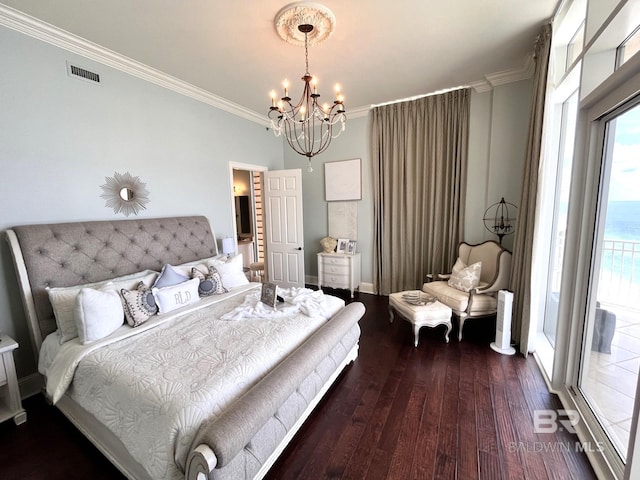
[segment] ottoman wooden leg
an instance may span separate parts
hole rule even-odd
[[[452,329],[452,323],[450,322],[446,324],[447,329],[445,333],[445,339],[446,343],[449,343],[449,335]]]

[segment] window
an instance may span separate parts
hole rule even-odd
[[[616,68],[618,68],[623,64],[629,60],[634,54],[640,50],[640,26],[628,37],[627,37],[617,49],[616,58]]]
[[[567,46],[567,50],[565,71],[568,71],[572,65],[582,52],[584,44],[584,21],[579,27]]]

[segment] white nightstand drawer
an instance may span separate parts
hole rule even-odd
[[[341,265],[347,267],[349,266],[350,260],[350,259],[343,256],[337,256],[323,255],[322,258],[323,263],[328,266],[331,265]]]
[[[334,288],[350,288],[348,276],[344,275],[338,275],[326,274],[325,277],[325,284]]]
[[[324,267],[324,271],[328,273],[326,274],[343,275],[348,276],[349,272],[349,270],[348,266],[336,265],[331,264],[329,265],[325,265]]]

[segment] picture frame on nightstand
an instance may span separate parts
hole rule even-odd
[[[349,239],[343,238],[339,238],[338,241],[336,248],[336,253],[343,253],[343,254],[347,252],[348,245],[349,243]]]
[[[353,240],[350,240],[347,245],[347,248],[346,253],[352,255],[356,253],[356,248],[357,242]]]
[[[275,309],[275,307],[277,300],[277,285],[273,283],[263,282],[261,289],[261,302]]]

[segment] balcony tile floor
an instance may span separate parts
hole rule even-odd
[[[589,367],[583,388],[587,394],[588,399],[592,401],[592,407],[598,411],[604,427],[610,435],[613,442],[622,452],[626,452],[630,434],[632,416],[640,366],[640,311],[611,306],[605,306],[616,314],[616,328],[611,345],[611,354],[591,351]]]

